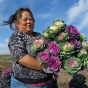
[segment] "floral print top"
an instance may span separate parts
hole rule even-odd
[[[45,78],[51,75],[46,73],[45,72],[29,68],[22,65],[17,62],[18,60],[27,54],[31,55],[32,57],[36,58],[36,53],[34,52],[30,49],[31,45],[34,41],[32,38],[25,33],[20,31],[21,30],[16,30],[11,36],[9,40],[8,46],[11,54],[12,62],[12,69],[15,77],[16,76],[18,78],[33,79],[38,79],[36,80],[40,79]],[[40,39],[42,37],[40,33],[36,32],[33,32],[33,35],[37,38],[35,39]]]

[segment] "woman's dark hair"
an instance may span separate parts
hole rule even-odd
[[[16,14],[11,15],[7,21],[3,21],[3,26],[6,25],[10,25],[10,28],[13,30],[15,30],[15,26],[14,28],[13,24],[16,20],[17,22],[18,20],[22,15],[23,10],[24,11],[28,11],[33,19],[34,22],[35,20],[33,16],[32,11],[31,12],[30,8],[26,7],[22,7],[18,9],[17,9],[15,13]]]

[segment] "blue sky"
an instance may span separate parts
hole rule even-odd
[[[13,14],[14,14],[15,11],[20,7],[30,7],[31,11],[32,10],[35,20],[35,26],[34,30],[39,32],[42,33],[45,28],[50,25],[51,25],[51,24],[54,20],[59,19],[64,20],[64,22],[68,25],[72,25],[76,27],[79,31],[80,33],[85,34],[86,38],[87,36],[87,42],[88,40],[88,0],[0,0],[0,23],[1,25],[3,21],[8,20],[9,16]],[[9,27],[10,26],[0,26],[0,54],[9,54],[8,44],[8,40],[13,32]]]

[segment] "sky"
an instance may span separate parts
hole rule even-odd
[[[36,31],[42,33],[45,28],[46,30],[47,26],[51,25],[54,20],[60,19],[64,21],[67,25],[72,25],[76,27],[80,33],[84,34],[87,38],[87,42],[88,40],[88,0],[0,0],[0,24],[4,23],[2,22],[7,20],[8,20],[8,19],[11,15],[15,13],[16,10],[20,7],[29,7],[31,9],[35,19],[35,24],[34,31]],[[8,41],[10,37],[14,31],[9,28],[9,26],[0,26],[0,54],[10,54],[8,47]]]

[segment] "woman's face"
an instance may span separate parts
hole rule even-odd
[[[31,34],[33,30],[34,26],[34,21],[29,12],[27,11],[23,11],[22,13],[22,17],[18,19],[18,21],[16,23],[17,28],[23,32],[25,32],[27,34]]]

